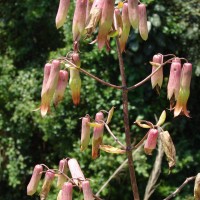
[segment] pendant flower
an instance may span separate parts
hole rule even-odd
[[[178,116],[179,114],[183,113],[185,116],[190,117],[189,113],[187,109],[187,103],[190,93],[190,85],[192,74],[192,64],[190,63],[184,63],[181,73],[180,89],[179,92],[178,97],[174,110],[174,117]]]

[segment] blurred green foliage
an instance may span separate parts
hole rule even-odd
[[[34,165],[38,163],[46,163],[49,167],[56,168],[59,160],[65,157],[75,157],[79,162],[86,176],[90,178],[93,190],[97,192],[103,184],[115,170],[126,158],[121,155],[112,155],[102,152],[100,158],[93,161],[91,157],[91,148],[80,154],[80,130],[81,122],[79,118],[88,113],[94,118],[96,113],[101,109],[108,110],[113,106],[117,107],[111,123],[111,129],[121,141],[124,141],[124,135],[121,99],[121,92],[99,84],[89,77],[81,74],[82,81],[81,102],[78,107],[73,106],[68,86],[67,88],[64,101],[60,104],[56,110],[52,108],[50,115],[42,119],[39,112],[31,111],[39,107],[40,101],[40,95],[44,63],[51,59],[64,55],[72,49],[71,19],[73,15],[73,6],[71,6],[67,22],[62,30],[56,30],[54,23],[58,5],[58,1],[39,1],[27,0],[17,1],[11,0],[7,1],[3,0],[0,5],[0,119],[0,199],[8,200],[13,199],[38,199],[37,194],[33,197],[26,197],[26,187],[31,175]],[[186,57],[194,66],[194,74],[191,87],[191,95],[188,105],[192,118],[188,119],[182,116],[174,119],[171,113],[167,112],[167,120],[171,122],[167,128],[172,135],[177,151],[177,167],[168,175],[167,162],[163,159],[162,172],[158,182],[158,187],[151,198],[155,200],[164,198],[184,181],[186,177],[192,176],[199,172],[200,152],[199,147],[200,137],[199,114],[200,109],[198,105],[200,98],[198,94],[200,90],[199,85],[200,64],[199,49],[199,18],[200,8],[197,0],[183,2],[179,0],[167,1],[146,0],[148,12],[148,19],[151,24],[151,28],[148,41],[144,43],[137,32],[132,30],[124,57],[128,85],[132,85],[147,76],[151,71],[150,61],[155,53],[173,53],[181,57]],[[141,139],[146,132],[132,125],[136,118],[141,118],[154,121],[154,114],[159,115],[164,109],[169,107],[169,103],[166,99],[166,88],[169,70],[166,66],[163,90],[159,96],[153,91],[149,82],[129,94],[130,123],[133,141]],[[82,41],[80,47],[81,53],[82,67],[88,71],[109,82],[119,85],[120,81],[117,54],[114,41],[110,42],[112,49],[109,53],[103,50],[99,52],[96,45],[88,45],[88,41]],[[110,182],[110,184],[102,191],[101,196],[106,199],[131,199],[132,196],[127,166]],[[156,152],[150,157],[146,157],[142,151],[137,154],[135,164],[140,194],[142,197],[155,158]],[[184,199],[192,199],[193,184],[189,183],[175,200]],[[114,145],[114,140],[105,132],[104,143]],[[48,199],[55,199],[58,191],[55,187],[51,191]],[[76,199],[81,199],[80,191],[75,192]]]

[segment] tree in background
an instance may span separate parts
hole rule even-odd
[[[44,2],[43,5],[31,2],[18,4],[14,2],[12,4],[4,2],[4,8],[1,12],[12,13],[13,17],[3,14],[2,29],[1,34],[3,41],[1,50],[4,56],[2,58],[1,105],[6,105],[1,108],[1,146],[2,168],[1,173],[2,185],[1,190],[6,192],[5,188],[15,191],[16,198],[22,197],[27,198],[22,194],[29,177],[25,176],[33,164],[43,162],[44,158],[49,166],[58,163],[58,159],[64,155],[79,157],[79,151],[76,145],[72,146],[72,142],[80,136],[80,122],[72,120],[84,115],[86,113],[94,113],[99,109],[104,108],[105,102],[110,101],[111,105],[104,109],[108,109],[113,105],[119,108],[121,103],[120,96],[120,91],[113,95],[112,89],[101,88],[97,96],[90,96],[89,93],[95,92],[100,85],[89,78],[83,76],[83,87],[88,87],[83,95],[80,107],[76,108],[78,115],[73,112],[70,98],[66,96],[65,103],[58,107],[57,111],[51,113],[53,114],[43,121],[36,113],[29,112],[36,107],[34,101],[39,99],[41,81],[42,77],[41,70],[35,67],[46,61],[48,55],[46,54],[48,49],[56,49],[58,45],[62,45],[62,38],[58,36],[56,30],[52,28],[57,7],[52,7],[53,2]],[[180,48],[182,50],[178,54],[182,57],[191,52],[191,56],[196,56],[193,52],[183,43],[190,41],[195,44],[195,38],[190,39],[187,35],[190,19],[184,23],[186,23],[184,30],[173,28],[179,32],[170,32],[179,19],[186,19],[185,15],[190,15],[193,21],[194,33],[198,34],[195,30],[197,20],[196,11],[192,14],[183,11],[193,11],[193,9],[187,8],[188,4],[181,5],[180,11],[184,16],[179,18],[179,13],[177,13],[177,18],[169,13],[175,9],[175,5],[180,6],[177,1],[164,6],[153,3],[148,2],[148,11],[154,14],[149,13],[149,19],[157,17],[161,19],[161,23],[167,23],[163,27],[163,32],[161,32],[159,26],[152,25],[148,42],[143,43],[137,34],[132,31],[127,48],[127,52],[125,56],[125,65],[130,66],[135,66],[127,69],[128,79],[128,83],[136,82],[142,79],[147,73],[144,69],[144,56],[146,61],[150,60],[155,51],[155,46],[157,46],[159,52],[168,52],[172,50],[176,55]],[[193,132],[194,137],[188,137],[189,133],[193,130],[198,131],[197,121],[194,116],[191,125],[186,125],[185,119],[181,119],[181,124],[178,119],[172,121],[177,122],[177,128],[173,129],[174,137],[179,136],[175,141],[179,154],[180,160],[178,166],[173,173],[174,176],[181,171],[185,175],[179,178],[179,184],[186,177],[191,175],[184,166],[188,165],[194,169],[198,166],[198,162],[192,162],[198,158],[198,135]],[[96,69],[101,77],[115,84],[119,84],[116,74],[117,67],[115,50],[111,51],[112,58],[104,51],[102,56],[98,57],[99,53],[96,49],[92,52],[92,47],[83,45],[79,48],[88,52],[81,55],[84,64],[89,71],[97,74]],[[135,121],[138,115],[144,114],[145,118],[153,121],[152,112],[150,106],[145,109],[141,106],[143,103],[150,104],[155,101],[155,95],[150,91],[151,87],[146,87],[134,92],[134,96],[130,95],[130,104],[133,111],[130,116],[131,121]],[[106,180],[101,177],[107,177],[112,174],[117,165],[123,161],[122,157],[116,159],[106,155],[101,155],[101,161],[95,161],[95,165],[90,165],[87,174],[87,178],[93,171],[98,178],[94,177],[97,182],[101,184]],[[143,177],[147,176],[150,167],[145,160],[145,155],[142,160],[138,161],[138,165],[136,169],[139,174],[139,181],[143,183],[139,187],[144,188],[146,182]],[[119,139],[123,131],[120,111],[117,108],[112,123],[112,129],[116,131]],[[158,200],[160,195],[166,196],[173,187],[168,188],[162,185],[178,186],[174,182],[170,184],[162,183],[167,180],[167,173],[163,173],[163,178],[161,184],[156,193]],[[160,97],[163,101],[158,101],[153,108],[155,113],[160,113],[161,109],[159,105],[163,105],[168,106],[164,100],[165,96],[161,91]],[[90,162],[90,158],[84,153],[79,160],[85,172],[86,167]],[[71,49],[70,44],[67,48],[61,49],[56,53],[52,52],[49,59],[62,55]],[[128,187],[122,189],[122,194],[130,189],[124,172],[118,179]],[[118,182],[116,178],[111,184],[110,193],[120,195],[113,190]],[[198,101],[198,96],[191,100],[190,109],[192,113],[196,113],[192,106]],[[70,25],[66,25],[65,29],[67,40],[71,37],[67,30],[71,30]],[[134,126],[131,130],[139,132],[139,129]],[[5,193],[5,198],[9,199],[9,194],[14,192]],[[52,39],[47,39],[48,34],[52,34]],[[113,63],[108,69],[106,63]],[[21,193],[16,193],[16,185]],[[108,191],[106,188],[104,195],[108,196]],[[133,98],[136,94],[139,98],[137,99]],[[60,117],[66,120],[60,122]],[[39,48],[33,51],[34,46]],[[189,149],[183,152],[180,149]],[[94,68],[97,63],[98,65],[97,69]],[[151,67],[147,67],[150,73]],[[67,141],[61,144],[59,141]],[[148,158],[149,162],[154,158]],[[175,37],[170,39],[166,36]],[[50,21],[48,15],[52,17]],[[170,23],[170,18],[174,22]],[[20,30],[18,35],[16,30]],[[198,63],[198,58],[194,60]],[[85,111],[85,107],[90,111]],[[95,187],[97,192],[99,187]],[[59,37],[60,43],[57,42]],[[89,67],[92,62],[93,66]],[[196,80],[192,82],[196,84]]]

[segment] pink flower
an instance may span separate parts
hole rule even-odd
[[[154,148],[155,149],[156,147],[158,134],[158,130],[156,129],[150,129],[148,133],[147,139],[144,146],[144,150],[146,154],[151,155]]]
[[[137,29],[138,27],[139,20],[138,7],[138,0],[128,0],[128,9],[129,19],[131,24],[134,29]]]
[[[68,81],[68,72],[64,70],[60,70],[59,73],[58,83],[53,97],[53,102],[55,107],[57,106],[60,101],[62,101],[62,100],[64,96],[65,89],[67,85]]]
[[[142,38],[142,39],[146,41],[148,38],[148,32],[147,21],[146,6],[146,5],[142,3],[138,5],[139,17],[139,31]]]
[[[100,126],[96,127],[95,126],[93,131],[92,146],[92,158],[94,159],[98,158],[100,154],[100,150],[99,148],[102,143],[103,137],[104,128],[104,124],[100,124]],[[95,117],[95,121],[101,123],[100,121],[104,119],[104,116],[102,112],[98,112]]]
[[[60,0],[59,7],[57,13],[56,18],[55,22],[56,20],[56,25],[57,29],[58,29],[63,26],[63,25],[66,20],[67,15],[70,3],[70,0]]]
[[[74,13],[72,29],[73,35],[73,41],[79,41],[79,40],[81,36],[84,32],[86,20],[86,14],[87,0],[77,0],[76,3],[76,5]]]
[[[61,200],[72,200],[72,197],[73,187],[72,183],[68,182],[65,182],[63,186],[62,187],[62,196]]]
[[[45,200],[47,197],[51,187],[52,183],[54,179],[55,175],[54,171],[50,170],[49,170],[45,173],[45,177],[44,180],[40,194],[40,198],[41,200]]]
[[[103,5],[101,18],[100,20],[99,27],[98,38],[97,36],[98,44],[98,48],[101,49],[102,49],[107,42],[107,38],[108,34],[111,29],[113,21],[114,9],[114,5],[115,1],[113,0],[106,0]]]
[[[123,4],[122,12],[122,16],[123,30],[120,38],[119,39],[120,46],[121,50],[121,54],[125,49],[125,46],[129,35],[130,29],[130,23],[128,15],[128,4],[126,3]]]
[[[27,195],[31,195],[30,196],[34,194],[36,191],[39,184],[39,182],[41,178],[43,169],[42,165],[36,165],[34,168],[31,179],[27,187]]]
[[[55,90],[57,86],[59,74],[60,66],[60,62],[57,60],[53,60],[49,76],[48,80],[45,85],[45,86],[42,90],[41,105],[40,107],[41,111],[41,115],[44,117],[50,109],[50,104],[54,94]]]
[[[82,187],[84,198],[84,200],[94,200],[93,194],[91,189],[90,184],[88,180],[86,180],[82,182]]]
[[[89,127],[88,122],[90,122],[90,117],[88,116],[82,118],[82,122],[81,137],[81,151],[84,151],[88,146],[90,139],[90,125]]]
[[[59,171],[60,171],[66,175],[68,170],[67,160],[66,159],[62,159],[61,161],[60,159],[59,166]],[[57,186],[58,188],[62,188],[62,187],[64,183],[64,181],[65,183],[67,179],[66,178],[63,174],[58,174]]]
[[[159,93],[161,87],[163,82],[163,67],[161,67],[151,78],[151,80],[152,88],[156,88],[156,89],[158,92]],[[162,64],[163,62],[163,55],[161,54],[157,54],[153,56],[153,63],[155,63]],[[152,72],[154,72],[157,68],[158,67],[153,65],[152,68]]]
[[[190,117],[189,113],[187,109],[187,103],[190,93],[190,85],[192,74],[192,64],[190,63],[184,63],[181,73],[180,89],[179,92],[178,97],[174,110],[174,117],[178,116],[181,112],[188,117]]]

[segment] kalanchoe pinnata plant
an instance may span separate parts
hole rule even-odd
[[[70,0],[60,0],[59,6],[56,17],[56,21],[55,19],[57,29],[60,29],[58,28],[62,27],[66,20],[69,7],[70,3]]]
[[[175,101],[179,98],[178,97],[180,86],[181,70],[181,64],[179,59],[174,59],[172,62],[170,69],[169,82],[168,80],[167,93],[168,98],[170,101],[170,108],[171,110],[174,106]]]
[[[192,64],[190,63],[184,63],[181,73],[180,87],[176,104],[174,110],[174,115],[175,117],[182,113],[186,116],[189,117],[190,117],[189,113],[187,109],[187,103],[190,93],[190,85],[192,74]]]
[[[62,195],[60,196],[62,196],[61,200],[72,200],[73,186],[71,182],[65,182],[62,187]]]
[[[152,76],[151,77],[151,82],[153,90],[155,88],[158,93],[159,93],[160,90],[163,82],[163,67],[159,67],[161,68]],[[153,63],[162,64],[163,62],[163,55],[161,54],[157,54],[153,56]],[[157,68],[159,66],[152,64],[152,72],[154,72]]]
[[[60,70],[59,72],[59,76],[57,85],[53,98],[53,103],[55,107],[57,106],[59,102],[61,102],[64,97],[64,93],[68,82],[68,72],[64,70]]]
[[[146,6],[146,5],[142,3],[138,5],[139,19],[139,30],[141,38],[146,41],[148,38],[148,30],[147,21]]]
[[[30,196],[34,194],[36,191],[39,184],[40,179],[41,179],[43,168],[43,166],[41,165],[36,165],[34,168],[31,179],[27,187],[27,195],[31,195]]]
[[[104,116],[102,112],[98,112],[95,117],[95,121],[99,123],[99,126],[98,127],[94,127],[93,133],[92,144],[92,158],[95,159],[99,157],[100,155],[100,145],[102,144],[103,136],[104,128],[104,124],[100,121],[104,120]]]
[[[84,200],[94,200],[93,194],[91,189],[90,184],[88,180],[86,180],[82,182],[82,187],[84,198]]]
[[[66,183],[67,179],[63,174],[67,174],[68,168],[67,160],[66,159],[62,159],[61,161],[60,159],[59,166],[59,171],[60,173],[58,174],[57,187],[61,189],[64,183],[65,181]]]
[[[52,99],[57,86],[59,75],[60,65],[60,61],[56,60],[53,60],[51,67],[51,68],[47,83],[45,85],[44,89],[42,89],[41,104],[40,108],[41,112],[41,114],[43,117],[50,111],[50,107],[51,101]]]
[[[40,194],[40,200],[45,200],[47,197],[51,187],[53,181],[55,177],[55,175],[54,171],[50,170],[49,170],[45,173],[45,177],[44,180]]]
[[[144,150],[146,154],[151,155],[153,150],[156,148],[157,141],[158,135],[158,130],[156,129],[150,129],[147,134],[148,134],[147,137],[147,139],[144,146]]]
[[[128,11],[128,4],[126,3],[124,3],[122,9],[122,16],[123,30],[120,38],[119,39],[120,46],[121,52],[121,54],[124,50],[125,52],[125,46],[128,39],[128,38],[130,31],[130,27],[131,25],[129,20]]]
[[[139,24],[139,20],[138,5],[138,0],[128,0],[128,7],[129,19],[131,24],[134,29],[137,29]]]
[[[74,10],[73,24],[72,28],[73,36],[73,40],[75,41],[79,41],[82,34],[83,36],[85,28],[86,20],[86,12],[87,4],[87,0],[77,0],[76,3],[75,12]]]

